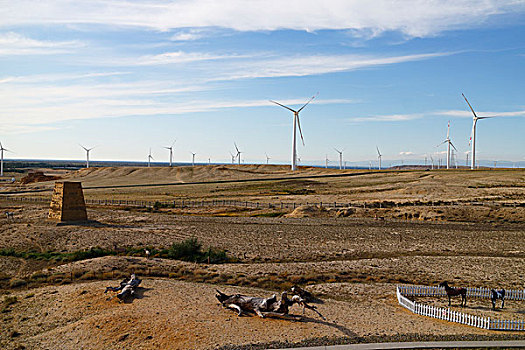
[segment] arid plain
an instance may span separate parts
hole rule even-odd
[[[57,224],[47,220],[48,204],[1,198],[0,210],[14,212],[14,220],[0,217],[0,247],[5,251],[67,254],[96,247],[113,251],[114,255],[62,263],[39,256],[0,255],[2,303],[0,345],[4,348],[51,349],[227,349],[390,340],[524,338],[520,333],[487,331],[411,314],[396,303],[395,284],[436,285],[445,280],[456,286],[525,289],[525,171],[520,169],[446,170],[399,170],[379,171],[302,168],[293,174],[285,166],[214,166],[159,168],[93,168],[76,171],[42,170],[47,175],[57,176],[66,181],[82,181],[86,200],[121,200],[121,205],[88,205],[88,224]],[[214,296],[216,288],[226,292],[260,296],[276,295],[296,283],[323,300],[316,305],[326,320],[307,310],[302,322],[238,316],[220,306]],[[140,248],[160,249],[193,237],[204,246],[225,250],[232,262],[219,264],[192,263],[153,256],[147,260]],[[525,319],[525,304],[509,301],[503,310],[492,311],[490,301],[469,300],[465,312],[504,319]],[[120,303],[104,294],[105,286],[114,285],[133,271],[143,278],[139,295],[132,302]],[[21,173],[15,184],[1,185],[0,192],[25,192],[15,197],[50,199],[54,181],[20,183]],[[124,204],[136,200],[164,203],[186,203],[185,207],[162,205],[142,207]],[[259,203],[259,207],[223,205],[230,201]],[[443,298],[426,302],[445,307],[447,301]],[[302,309],[295,305],[290,312],[303,316]],[[215,205],[187,205],[211,200]],[[459,310],[459,299],[452,306]]]

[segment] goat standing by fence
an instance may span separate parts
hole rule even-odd
[[[451,297],[454,296],[458,296],[460,295],[462,299],[460,306],[465,307],[466,305],[467,300],[466,296],[467,292],[467,289],[465,288],[460,287],[460,288],[451,287],[447,284],[449,283],[445,281],[439,284],[440,287],[444,287],[448,297],[449,302],[449,306],[451,306]]]

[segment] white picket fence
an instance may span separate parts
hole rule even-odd
[[[431,286],[398,286],[398,289],[400,289],[402,295],[409,296],[427,296],[431,297],[436,296],[446,296],[446,292],[443,287]],[[479,288],[467,287],[467,298],[481,298],[490,299],[492,294],[491,289],[485,288]],[[511,290],[505,289],[505,299],[508,300],[519,300],[517,301],[525,300],[525,290]]]
[[[436,307],[415,302],[407,298],[406,295],[415,296],[446,296],[445,288],[422,286],[397,286],[397,296],[399,304],[414,313],[421,315],[480,328],[492,330],[525,331],[525,321],[505,320],[496,320],[489,317],[482,317],[468,314],[451,310],[448,308]],[[487,298],[491,295],[486,293],[487,289],[481,288],[468,288],[471,297]],[[509,294],[513,296],[513,300],[524,300],[524,291],[516,290],[506,290]]]

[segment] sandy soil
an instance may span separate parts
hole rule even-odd
[[[213,349],[230,345],[262,344],[279,340],[292,343],[320,337],[383,337],[408,334],[495,337],[511,333],[490,332],[414,315],[399,306],[395,297],[395,285],[401,283],[435,285],[446,279],[454,285],[524,289],[525,272],[525,208],[459,206],[430,208],[404,207],[359,209],[346,218],[322,214],[315,217],[250,217],[262,212],[215,211],[207,208],[186,212],[166,208],[156,212],[98,207],[88,207],[89,223],[59,225],[46,220],[47,206],[1,200],[0,211],[14,211],[16,219],[13,224],[0,216],[0,249],[12,248],[18,251],[76,251],[93,247],[120,250],[126,247],[164,247],[194,236],[206,247],[212,246],[227,250],[239,262],[219,265],[196,264],[157,258],[115,256],[99,258],[58,265],[41,260],[0,256],[0,285],[7,286],[18,279],[30,280],[40,273],[49,286],[4,288],[1,299],[0,347],[36,349]],[[525,199],[525,171],[500,170],[473,172],[397,172],[341,178],[244,183],[84,191],[87,198],[105,198],[165,200],[171,198],[264,200],[271,201],[378,201],[467,200],[522,203]],[[60,172],[63,178],[83,181],[84,186],[120,184],[207,181],[213,179],[274,177],[288,174],[288,168],[259,166],[231,167],[214,167],[141,169],[123,168],[88,169],[77,172]],[[219,306],[214,296],[215,287],[225,292],[264,296],[281,292],[280,286],[300,283],[325,302],[317,305],[327,321],[307,311],[303,322],[241,317]],[[156,273],[170,278],[145,277],[138,297],[130,303],[120,303],[103,293],[105,286],[118,284],[121,272],[152,276]],[[500,318],[525,319],[525,303],[509,302],[504,310],[490,311],[490,300],[470,300],[466,312]],[[446,299],[419,298],[421,302],[445,307]],[[324,169],[302,169],[301,174],[326,174]],[[53,183],[36,183],[22,188],[50,188]],[[75,276],[73,284],[59,285],[69,276]],[[17,185],[3,185],[2,190],[23,189]],[[295,305],[291,312],[301,316],[302,310]],[[85,281],[92,278],[105,280]]]
[[[325,337],[389,335],[413,333],[416,328],[420,334],[474,335],[488,333],[473,328],[413,315],[398,306],[391,285],[381,285],[345,284],[337,286],[356,296],[350,300],[342,301],[327,299],[316,307],[326,318],[326,322],[307,310],[302,322],[273,319],[264,319],[249,316],[239,317],[231,310],[223,309],[214,298],[214,285],[200,284],[158,279],[154,280],[147,279],[143,282],[137,298],[129,303],[118,303],[115,299],[107,301],[108,295],[103,293],[104,287],[116,283],[112,280],[57,287],[48,287],[29,292],[16,293],[21,301],[11,306],[14,311],[5,314],[2,326],[7,333],[15,331],[21,333],[12,341],[1,344],[8,349],[16,349],[20,344],[30,348],[73,349],[80,347],[94,349],[210,349],[229,344],[265,343],[280,340],[295,341],[302,339]],[[266,296],[268,292],[252,288],[222,287],[224,292]],[[295,305],[291,313],[302,316],[302,310]],[[20,317],[15,310],[24,310],[25,317]]]

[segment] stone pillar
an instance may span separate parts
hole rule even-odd
[[[56,182],[50,207],[48,218],[49,219],[57,221],[87,221],[87,214],[81,183],[79,182]]]

